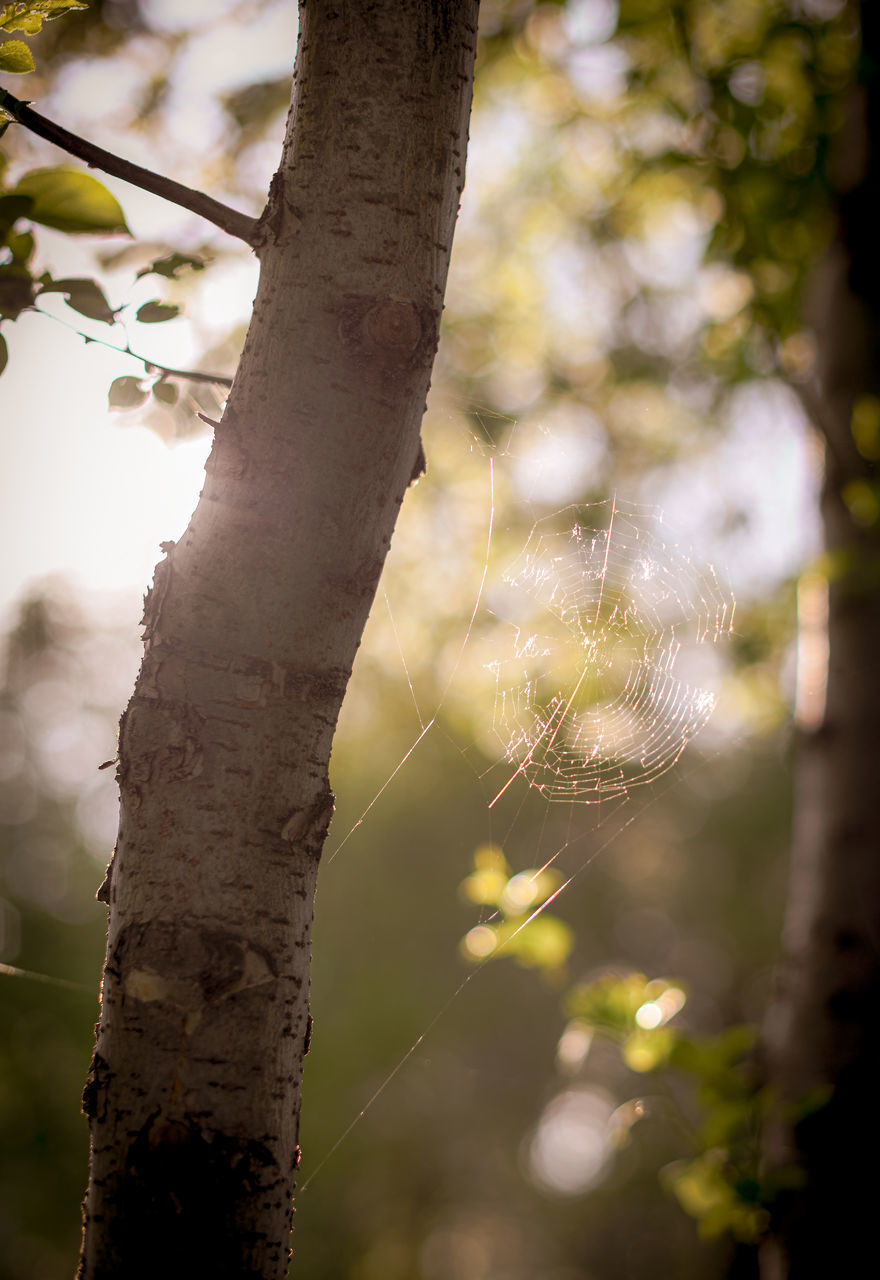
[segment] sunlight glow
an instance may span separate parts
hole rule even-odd
[[[575,1018],[566,1027],[558,1042],[556,1056],[558,1068],[565,1074],[575,1074],[583,1065],[588,1055],[593,1039],[593,1029],[587,1022]]]
[[[468,932],[464,939],[464,946],[469,955],[475,958],[482,959],[488,957],[495,949],[497,942],[495,931],[489,927],[481,925],[475,927]]]
[[[646,1030],[652,1030],[667,1022],[681,1010],[686,1002],[686,995],[680,988],[670,987],[656,999],[645,1003],[636,1011],[635,1020],[638,1026]]]
[[[600,1089],[571,1089],[555,1097],[545,1109],[528,1147],[528,1163],[533,1182],[542,1191],[561,1196],[583,1195],[601,1182],[613,1150],[608,1124],[617,1107],[610,1096]]]
[[[534,904],[538,896],[540,889],[533,872],[523,872],[512,877],[506,885],[501,897],[500,904],[503,910],[510,914],[518,914],[524,912]]]
[[[45,330],[52,322],[36,315],[22,318],[8,338],[12,355],[3,386],[5,410],[0,428],[0,443],[6,463],[6,483],[0,525],[4,545],[15,551],[4,557],[0,574],[0,608],[6,608],[28,580],[60,572],[72,573],[81,586],[97,589],[147,588],[160,553],[159,542],[180,537],[198,498],[210,439],[207,433],[169,448],[128,415],[110,414],[106,406],[107,388],[113,377],[132,372],[132,361],[92,344],[84,358],[82,341],[72,334],[51,332],[51,347]]]

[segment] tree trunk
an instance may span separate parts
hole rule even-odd
[[[337,716],[404,492],[423,467],[419,431],[436,344],[453,231],[463,180],[479,0],[303,0],[288,136],[260,226],[261,281],[238,374],[209,459],[205,488],[186,534],[166,551],[145,604],[145,657],[119,737],[120,832],[103,894],[111,909],[97,1048],[83,1101],[92,1127],[91,1179],[85,1202],[81,1277],[283,1277],[287,1270],[303,1056],[307,1046],[310,931],[317,866],[333,809],[327,766]]]
[[[874,1098],[880,1067],[880,781],[877,768],[880,733],[880,512],[877,465],[880,454],[880,280],[875,234],[880,216],[880,173],[873,152],[880,143],[880,90],[875,77],[880,58],[880,14],[862,6],[864,65],[870,77],[854,97],[850,119],[838,145],[838,233],[816,282],[815,324],[819,353],[814,416],[826,440],[826,464],[822,506],[830,568],[828,625],[829,659],[827,698],[823,720],[801,743],[784,963],[766,1034],[771,1088],[781,1108],[768,1156],[778,1170],[797,1165],[804,1182],[781,1193],[774,1235],[763,1260],[766,1278],[859,1274],[876,1251],[876,1178],[865,1173],[880,1143],[880,1121]],[[816,1104],[828,1093],[826,1105],[804,1108],[812,1092]]]

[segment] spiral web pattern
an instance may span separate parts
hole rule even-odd
[[[634,786],[646,784],[669,770],[712,714],[716,699],[710,691],[676,675],[676,663],[690,665],[698,647],[718,641],[730,633],[735,603],[710,566],[699,567],[671,541],[658,512],[615,500],[586,507],[569,507],[536,523],[517,562],[505,574],[515,634],[512,656],[492,664],[497,679],[493,726],[503,746],[505,760],[516,768],[492,804],[522,775],[549,800],[594,803],[624,795]]]

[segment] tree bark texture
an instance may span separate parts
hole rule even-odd
[[[111,907],[101,1017],[84,1103],[92,1131],[91,1178],[84,1206],[83,1280],[187,1276],[280,1278],[287,1273],[303,1055],[307,1047],[310,932],[318,861],[333,810],[327,767],[337,716],[405,489],[422,468],[419,430],[436,346],[452,237],[463,181],[479,0],[303,0],[287,141],[259,228],[260,284],[240,366],[211,454],[200,502],[184,537],[166,550],[145,604],[145,656],[132,699],[120,723],[121,830],[103,894]]]
[[[815,282],[814,320],[819,351],[813,415],[825,439],[826,464],[822,508],[829,562],[829,668],[825,720],[802,742],[797,770],[796,810],[783,965],[767,1028],[769,1079],[779,1110],[768,1157],[785,1178],[785,1166],[799,1168],[803,1182],[781,1192],[773,1237],[761,1266],[767,1279],[859,1274],[876,1251],[876,1173],[868,1174],[880,1145],[880,1121],[874,1099],[880,1072],[880,657],[880,524],[871,511],[871,494],[880,499],[879,447],[853,428],[860,406],[880,403],[880,262],[876,245],[880,211],[880,85],[880,14],[867,3],[862,9],[865,82],[854,96],[850,117],[838,144],[838,233]],[[818,1104],[824,1092],[830,1096],[824,1106],[803,1107],[812,1092]]]

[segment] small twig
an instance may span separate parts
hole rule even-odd
[[[210,384],[231,388],[234,380],[229,376],[168,367],[157,361],[141,355],[131,349],[127,341],[124,348],[106,340],[84,333],[77,326],[70,324],[61,317],[35,306],[34,311],[59,323],[88,343],[95,343],[123,355],[129,356],[144,365],[145,371],[156,370],[169,377],[178,377],[192,382]]]
[[[254,246],[257,221],[201,193],[108,152],[43,117],[9,92],[0,87],[0,109],[33,133],[51,142],[87,164],[161,197],[199,215],[233,236]]]

